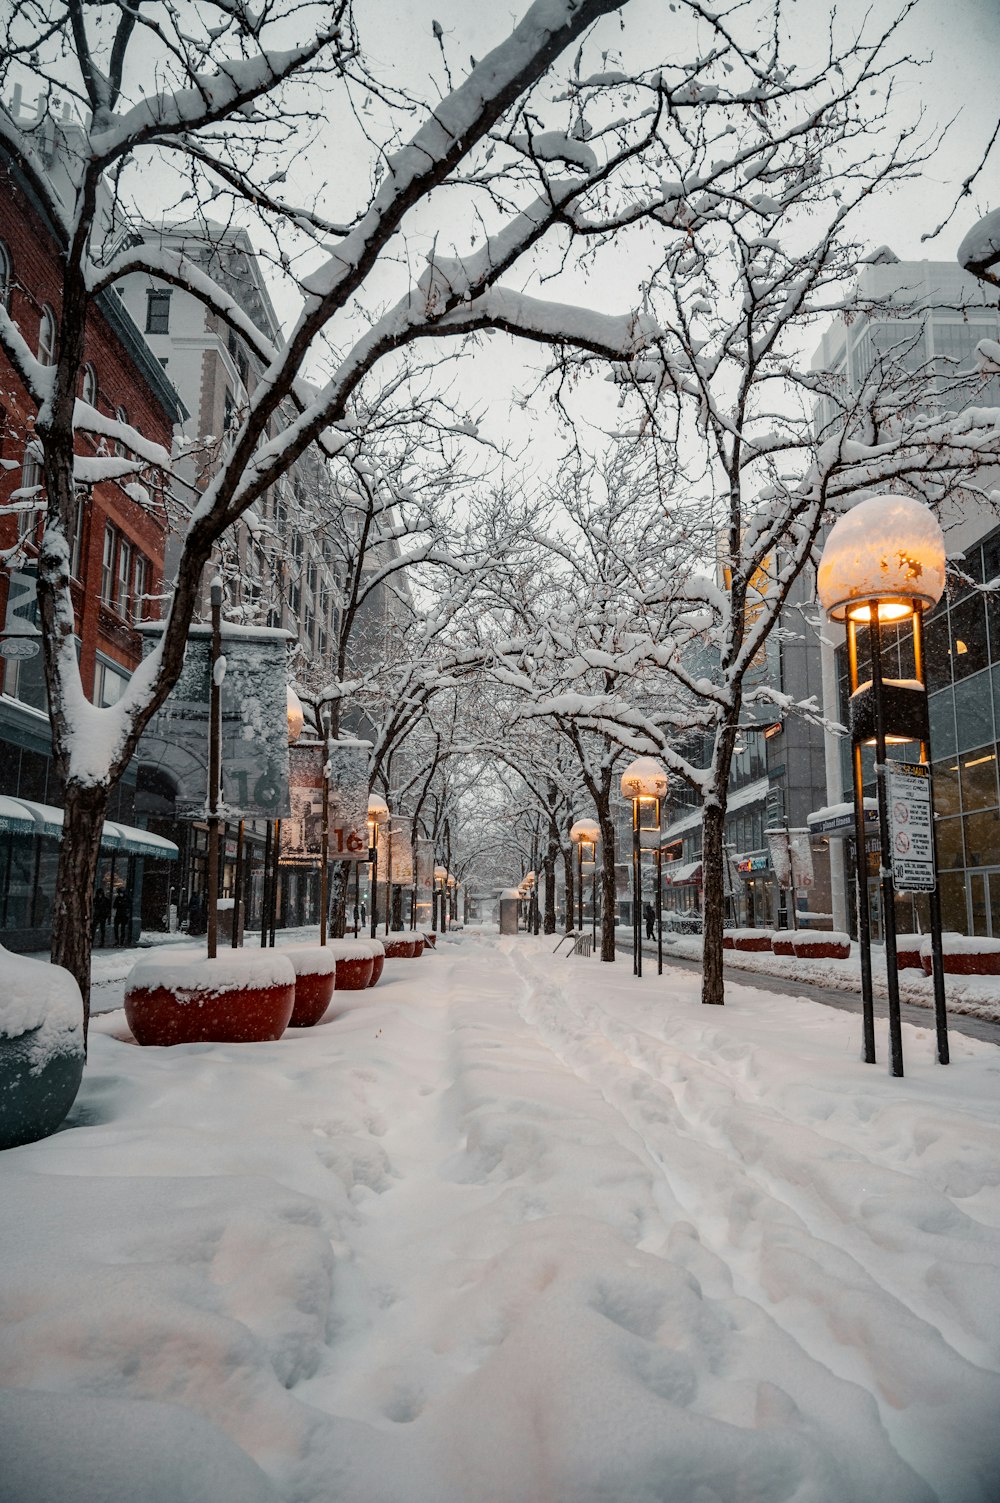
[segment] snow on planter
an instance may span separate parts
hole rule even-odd
[[[292,963],[282,951],[269,949],[228,949],[210,961],[201,948],[172,948],[168,956],[154,951],[137,962],[126,980],[125,1005],[126,1019],[138,1043],[145,1045],[171,1045],[195,1042],[253,1042],[279,1039],[290,1021],[294,1005],[296,978]]]
[[[360,937],[329,940],[328,947],[336,962],[336,992],[366,989],[371,982],[375,963],[369,939]]]
[[[55,1131],[72,1105],[80,1085],[84,1068],[83,1007],[79,987],[70,973],[63,968],[12,953],[0,946],[0,1149],[37,1140]]]
[[[334,993],[336,976],[336,959],[325,946],[298,946],[282,947],[280,952],[291,961],[295,974],[295,1000],[289,1026],[299,1028],[315,1026],[326,1012]]]
[[[818,959],[848,959],[850,955],[850,935],[839,931],[818,931],[812,932],[796,931],[793,940],[794,953],[797,958]]]
[[[774,932],[770,930],[747,928],[745,929],[735,929],[728,931],[732,941],[731,947],[737,950],[747,952],[760,952],[771,951]]]
[[[949,932],[942,935],[943,968],[946,973],[964,975],[1000,975],[1000,940]],[[930,975],[932,971],[932,953],[930,936],[923,936],[920,949],[921,961],[925,974]]]

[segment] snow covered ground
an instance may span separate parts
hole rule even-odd
[[[861,1019],[804,1001],[733,986],[725,1010],[700,1008],[695,974],[634,980],[627,966],[551,956],[551,942],[464,935],[413,961],[388,961],[379,987],[354,996],[347,1015],[273,1044],[137,1049],[116,1011],[95,1019],[87,1078],[67,1131],[1,1157],[0,1498],[17,1503],[569,1503],[997,1503],[1000,1487],[1000,1050],[954,1034],[949,1069],[933,1064],[933,1030],[905,1027],[906,1079],[858,1063]]]

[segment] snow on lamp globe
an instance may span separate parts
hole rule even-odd
[[[662,974],[662,928],[659,915],[662,874],[660,843],[661,804],[669,785],[667,772],[653,757],[643,756],[632,761],[623,771],[620,782],[622,794],[632,802],[633,820],[633,973],[642,977],[641,920],[642,896],[641,853],[643,834],[656,853],[658,949],[658,969]]]
[[[578,930],[582,932],[583,926],[583,870],[585,865],[594,866],[596,862],[596,846],[600,836],[600,828],[598,822],[587,819],[578,819],[572,825],[569,832],[570,840],[577,850],[577,906]],[[594,921],[596,925],[596,906],[594,912]]]

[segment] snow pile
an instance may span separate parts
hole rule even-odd
[[[295,974],[291,961],[283,951],[266,948],[223,949],[211,961],[201,947],[170,947],[168,954],[152,949],[133,965],[126,982],[126,991],[163,988],[172,992],[180,1003],[188,1001],[207,991],[215,994],[294,983]]]
[[[627,965],[568,964],[543,941],[463,937],[429,969],[410,967],[331,1028],[255,1047],[190,1045],[166,1052],[128,1048],[94,1026],[91,1065],[67,1131],[2,1156],[0,1369],[13,1388],[37,1393],[51,1452],[72,1451],[87,1403],[132,1406],[147,1428],[93,1412],[100,1438],[118,1421],[120,1442],[87,1449],[89,1498],[119,1503],[119,1454],[134,1455],[140,1503],[182,1496],[196,1454],[220,1503],[256,1503],[267,1496],[223,1437],[251,1457],[286,1503],[634,1503],[647,1499],[832,1503],[992,1503],[1000,1493],[1000,1239],[998,1055],[993,1046],[956,1036],[950,1068],[935,1066],[933,1030],[905,1027],[906,1080],[859,1063],[861,1019],[799,1000],[731,986],[725,1010],[700,1007],[698,975],[633,978]],[[25,1476],[40,1429],[11,1423],[5,1476]],[[184,1443],[178,1410],[199,1415],[205,1426]],[[155,1485],[141,1463],[148,1444],[157,1464]],[[45,1503],[29,1491],[11,1503]]]
[[[78,985],[72,975],[63,968],[13,953],[0,946],[0,1039],[18,1039],[31,1032],[29,1055],[31,1072],[36,1073],[58,1055],[83,1053],[83,1005]]]

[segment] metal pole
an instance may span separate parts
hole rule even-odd
[[[892,876],[885,760],[886,748],[878,604],[872,601],[870,629],[872,668],[872,686],[875,716],[876,748],[876,776],[881,854],[880,864],[889,1023],[890,1074],[895,1077],[903,1077],[903,1064],[896,939],[895,892]]]
[[[634,974],[641,979],[642,973],[641,918],[642,888],[639,834],[639,801],[637,797],[633,802],[633,900]]]
[[[266,948],[269,924],[271,867],[272,829],[272,821],[268,819],[265,826],[265,840],[262,876],[261,935],[260,945]]]
[[[658,975],[662,976],[663,968],[662,923],[662,850],[658,844],[656,854],[656,894],[657,916],[657,941]]]
[[[321,827],[320,918],[320,946],[325,946],[327,941],[328,903],[329,899],[329,777],[328,773],[330,744],[330,708],[324,704],[322,714],[324,757],[322,788]]]
[[[218,893],[220,862],[219,848],[221,823],[218,812],[221,780],[221,683],[218,676],[218,664],[221,657],[221,619],[222,587],[220,579],[213,579],[210,590],[211,622],[211,660],[212,668],[210,688],[208,820],[208,881],[207,954],[210,959],[217,956],[218,926]]]
[[[871,962],[871,937],[868,895],[868,860],[863,793],[862,751],[860,743],[852,738],[852,760],[855,822],[857,913],[863,1011],[863,1040],[864,1062],[876,1063],[873,992]],[[850,683],[852,694],[858,687],[857,624],[853,618],[848,618],[848,642]]]
[[[234,904],[231,943],[231,947],[235,949],[239,947],[240,920],[243,880],[245,821],[242,817],[238,823],[237,846],[234,885]]]
[[[592,956],[596,951],[597,925],[596,903],[597,891],[596,850],[596,844],[595,843],[594,851],[595,859],[592,874]]]
[[[375,939],[377,932],[377,884],[378,852],[377,848],[378,836],[378,827],[376,822],[374,830],[375,843],[372,848],[371,873],[371,891],[370,938]]]
[[[576,844],[577,860],[577,873],[578,889],[577,900],[578,918],[577,931],[582,934],[583,926],[583,888],[582,875],[583,869],[582,842],[578,840]]]
[[[354,937],[357,938],[359,933],[360,905],[360,862],[355,860],[354,867],[354,875],[355,879],[354,888]]]
[[[940,1064],[950,1063],[942,942],[942,921],[938,872],[938,855],[933,796],[933,779],[931,775],[930,805],[931,839],[935,884],[929,895],[931,929],[932,961],[937,1057]],[[918,606],[913,613],[915,678],[923,685],[926,702],[926,687],[923,662],[922,611]],[[930,768],[930,742],[920,741],[920,760]]]
[[[387,937],[390,931],[390,921],[392,901],[392,846],[391,819],[387,821],[386,830],[387,855],[386,886],[386,897],[385,928]]]
[[[276,819],[274,825],[274,836],[272,848],[273,872],[271,895],[270,929],[269,944],[272,949],[275,945],[275,937],[280,877],[280,848],[282,823],[281,819]]]

